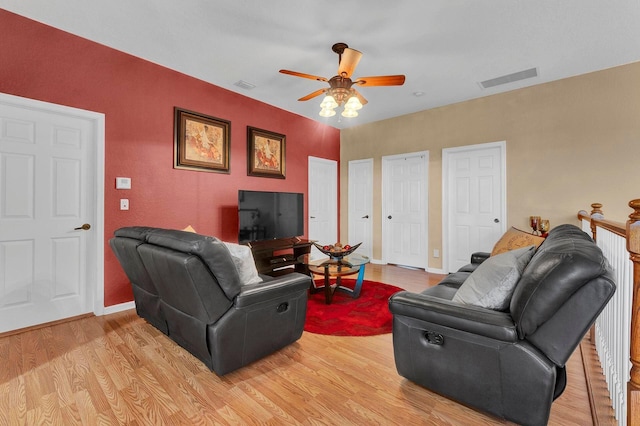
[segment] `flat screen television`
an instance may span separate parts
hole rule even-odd
[[[304,234],[304,198],[302,193],[278,192],[239,190],[238,197],[238,208],[239,230],[238,239],[240,243],[280,238],[286,238],[300,236]]]

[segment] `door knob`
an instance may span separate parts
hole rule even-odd
[[[369,215],[366,215],[361,218],[365,219],[368,219],[369,217]]]
[[[494,221],[494,223],[498,223],[501,221],[497,218],[495,218]]]
[[[310,219],[315,219],[315,216],[310,216]]]
[[[87,223],[86,223],[82,225],[82,226],[74,228],[74,230],[89,230],[91,227],[91,225]]]
[[[390,215],[389,214],[388,219],[392,219],[392,216]]]

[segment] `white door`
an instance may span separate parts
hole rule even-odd
[[[443,227],[445,234],[443,240],[446,265],[451,272],[469,263],[471,253],[478,251],[490,252],[495,243],[505,231],[506,215],[506,142],[498,142],[453,148],[443,150]]]
[[[364,160],[354,160],[349,162],[348,167],[349,178],[348,209],[348,243],[351,245],[362,243],[356,252],[372,258],[373,210],[373,159],[366,159]]]
[[[97,224],[96,197],[96,166],[97,134],[104,129],[102,122],[96,122],[96,114],[1,94],[0,99],[0,333],[95,311],[92,301],[96,292],[97,276],[102,260],[98,261],[96,248],[102,242],[101,225]],[[88,230],[76,229],[86,223],[92,227]]]
[[[428,207],[428,151],[422,152],[382,157],[383,186],[383,203],[382,208],[383,240],[382,244],[384,261],[388,263],[427,269],[428,263],[427,255],[428,239],[427,233]]]
[[[313,157],[309,157],[308,164],[309,230],[309,239],[317,241],[320,245],[333,244],[338,241],[337,228],[338,217],[337,206],[337,161]],[[324,255],[314,247],[312,250],[312,257],[316,258]]]

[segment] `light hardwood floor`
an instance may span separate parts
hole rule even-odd
[[[183,425],[232,424],[377,425],[381,424],[430,425],[480,425],[509,424],[437,395],[400,377],[395,371],[391,334],[367,337],[335,337],[304,333],[300,340],[276,353],[237,371],[220,377],[131,311],[99,317],[89,317],[0,337],[0,359],[4,364],[0,370],[0,425],[73,424]],[[550,425],[588,425],[593,424],[579,347],[568,362],[568,388],[552,407]],[[389,283],[413,291],[419,291],[438,282],[440,277],[418,271],[391,266],[367,265],[366,278]],[[613,424],[611,415],[599,419],[600,424]],[[606,395],[598,401],[607,408]],[[596,384],[602,393],[602,380]]]

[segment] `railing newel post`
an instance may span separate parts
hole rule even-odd
[[[629,219],[626,224],[627,246],[633,266],[633,288],[631,328],[630,355],[631,366],[630,377],[627,387],[627,425],[640,425],[640,310],[640,199],[630,200],[629,206],[635,211],[629,215]]]
[[[603,212],[601,209],[603,206],[603,204],[599,203],[593,203],[591,204],[592,210],[590,214],[592,216],[596,215],[600,215],[601,217],[599,218],[603,218],[604,216]]]
[[[604,215],[601,209],[603,205],[600,203],[591,203],[592,210],[590,214],[590,219],[604,219]],[[597,232],[597,227],[596,223],[592,220],[590,220],[590,224],[592,233],[592,237],[596,242]]]

